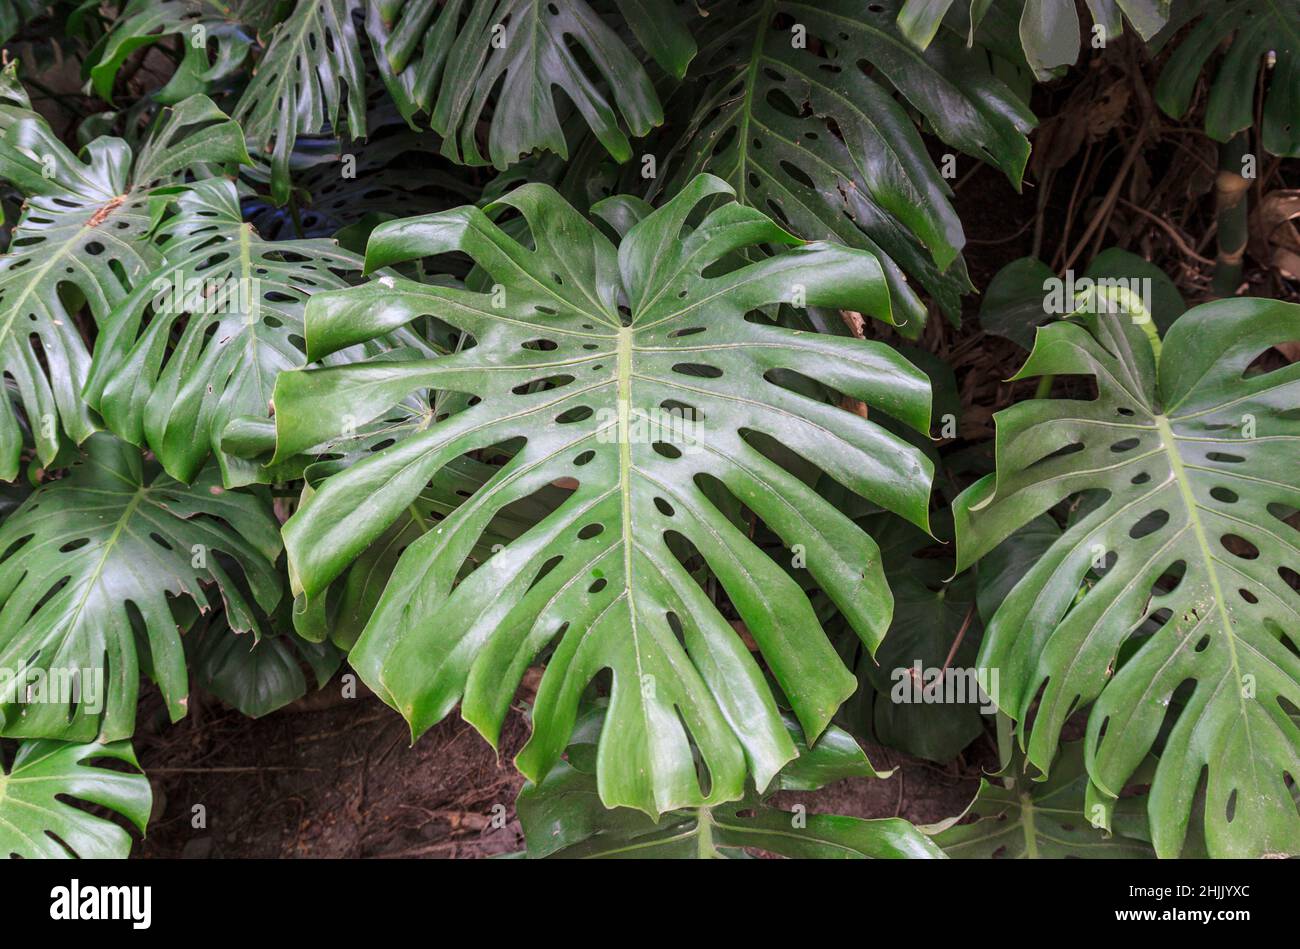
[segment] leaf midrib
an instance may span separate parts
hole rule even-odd
[[[1154,415],[1155,424],[1181,496],[1201,554],[1214,599],[1214,605],[1227,641],[1232,673],[1236,682],[1242,682],[1240,662],[1237,653],[1235,632],[1228,612],[1213,553],[1185,467],[1176,444],[1176,437],[1165,414]],[[1247,756],[1253,771],[1257,768],[1250,728],[1250,720],[1242,691],[1239,687],[1236,691],[1248,747]]]
[[[97,586],[106,566],[109,558],[127,524],[149,491],[146,487],[137,487],[114,527],[112,533],[104,544],[100,558],[83,589],[82,593],[68,621],[67,628],[74,629],[91,593]]]
[[[644,692],[645,684],[639,636],[636,599],[633,594],[633,563],[631,499],[631,479],[632,467],[630,431],[632,368],[633,328],[629,326],[618,329],[616,364],[619,462],[619,489],[620,495],[624,577],[624,593],[627,603],[630,630],[637,677],[635,687],[643,700],[638,703],[647,735],[654,730],[647,714]]]

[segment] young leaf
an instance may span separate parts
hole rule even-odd
[[[90,803],[122,815],[143,833],[153,804],[149,781],[142,773],[129,742],[83,744],[43,740],[20,743],[9,771],[0,770],[0,855],[29,859],[42,858],[124,859],[130,854],[132,835],[112,821],[89,811],[83,806]],[[127,763],[135,770],[127,773],[95,764],[104,759]]]
[[[147,238],[155,220],[152,193],[176,180],[188,167],[201,162],[235,162],[247,160],[240,129],[203,96],[188,99],[167,113],[153,136],[134,157],[124,140],[101,136],[85,148],[85,162],[68,150],[39,115],[15,104],[0,104],[0,179],[11,183],[27,197],[7,254],[0,258],[0,371],[15,379],[41,462],[49,463],[58,451],[58,428],[79,443],[95,429],[80,395],[91,361],[77,321],[78,305],[68,302],[84,298],[93,318],[99,322],[161,258]],[[11,480],[17,476],[22,440],[18,421],[7,400],[0,400],[0,479]]]
[[[1182,848],[1198,781],[1207,781],[1204,823],[1208,852],[1219,857],[1300,852],[1300,825],[1288,780],[1300,770],[1300,734],[1291,716],[1300,705],[1300,591],[1300,532],[1288,520],[1300,505],[1294,465],[1300,436],[1300,364],[1264,373],[1246,372],[1254,359],[1274,344],[1300,339],[1300,305],[1245,298],[1197,306],[1173,324],[1157,360],[1143,330],[1118,316],[1092,315],[1042,328],[1020,377],[1044,374],[1095,376],[1097,400],[1028,400],[997,415],[997,472],[972,486],[954,503],[960,568],[973,563],[1013,531],[1066,498],[1083,496],[1084,508],[1005,599],[987,627],[979,664],[1001,669],[1000,704],[1028,737],[1028,760],[1045,773],[1056,753],[1061,728],[1073,712],[1089,703],[1086,767],[1099,792],[1113,799],[1157,743],[1159,758],[1149,797],[1152,840],[1160,856],[1176,856]]]
[[[227,575],[222,556],[235,560],[263,611],[273,607],[281,594],[280,580],[272,565],[281,544],[269,506],[255,496],[222,490],[215,469],[208,469],[189,487],[147,468],[136,448],[101,432],[88,440],[86,460],[63,479],[39,487],[0,529],[0,667],[65,680],[75,673],[83,684],[82,701],[24,702],[24,693],[0,695],[3,735],[111,741],[132,735],[142,665],[159,686],[173,720],[184,716],[188,681],[182,647],[168,597],[188,596],[204,607],[202,584],[219,583],[230,622],[236,629],[253,629],[253,610]]]
[[[810,570],[871,649],[887,629],[892,603],[874,542],[845,516],[749,442],[748,433],[775,438],[866,498],[925,526],[932,466],[922,453],[869,420],[780,385],[778,369],[806,374],[927,432],[930,390],[925,375],[881,343],[783,329],[762,319],[761,310],[782,303],[850,308],[888,318],[889,301],[878,263],[866,252],[796,240],[752,208],[724,202],[690,228],[688,215],[731,191],[717,178],[702,176],[657,212],[632,199],[611,199],[595,210],[628,227],[618,247],[545,185],[521,186],[487,210],[520,212],[532,236],[519,244],[475,207],[381,225],[370,238],[367,267],[459,250],[469,254],[493,283],[484,293],[387,277],[360,288],[312,298],[307,313],[308,355],[319,357],[429,314],[473,338],[473,346],[436,360],[361,364],[282,374],[276,384],[277,455],[284,458],[326,441],[353,420],[368,420],[412,391],[432,386],[470,395],[469,406],[327,479],[284,527],[295,586],[315,597],[400,516],[436,472],[461,455],[504,446],[510,460],[448,518],[406,550],[350,660],[363,678],[422,733],[463,699],[462,715],[494,741],[522,674],[548,644],[555,644],[534,708],[534,736],[516,760],[526,775],[539,781],[564,752],[583,689],[603,668],[613,671],[609,740],[601,749],[600,788],[605,801],[654,812],[739,798],[747,768],[761,789],[795,752],[756,661],[668,545],[671,536],[693,547],[718,577],[813,741],[854,687],[799,586],[716,507],[719,490],[744,501],[787,546],[804,545]],[[497,512],[558,482],[572,491],[557,509],[462,580],[461,566]],[[711,771],[711,790],[699,788],[689,734]],[[741,251],[761,244],[786,251],[747,264]]]

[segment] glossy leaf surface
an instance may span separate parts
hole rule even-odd
[[[3,735],[111,741],[133,734],[140,673],[146,670],[160,688],[173,721],[184,715],[188,685],[183,650],[169,598],[187,596],[206,608],[204,584],[218,583],[232,626],[253,629],[253,609],[230,579],[222,557],[233,559],[263,610],[273,608],[281,593],[280,580],[272,565],[281,544],[269,506],[255,496],[222,490],[215,469],[209,469],[188,487],[144,465],[137,448],[102,432],[89,439],[85,460],[65,477],[38,488],[0,528],[0,668],[47,676],[52,683],[76,673],[88,686],[93,676],[100,690],[94,701],[87,690],[84,701],[22,702],[23,693],[2,697]]]
[[[1193,0],[1185,6],[1195,26],[1180,40],[1167,62],[1154,91],[1158,104],[1168,113],[1179,118],[1187,113],[1203,72],[1213,71],[1205,118],[1205,131],[1213,139],[1224,142],[1255,124],[1257,89],[1261,82],[1267,85],[1261,106],[1261,146],[1274,155],[1300,157],[1300,5],[1284,0]],[[1225,43],[1230,43],[1212,68],[1208,64]]]
[[[632,157],[628,135],[641,136],[663,121],[663,111],[650,77],[624,38],[585,0],[377,0],[376,11],[389,32],[383,48],[392,72],[401,73],[403,91],[393,89],[399,105],[408,113],[420,110],[429,113],[431,124],[444,138],[443,153],[462,164],[492,164],[501,170],[534,149],[547,149],[567,158],[568,150],[555,100],[557,90],[568,100],[607,150],[620,162]],[[623,0],[618,5],[636,35],[667,70],[682,76],[696,48],[674,4],[656,0]],[[479,123],[486,125],[488,156],[480,153]]]
[[[303,308],[311,294],[348,287],[344,274],[359,274],[362,261],[327,240],[266,241],[242,218],[234,184],[225,179],[209,179],[192,185],[176,198],[177,210],[155,233],[164,260],[114,312],[101,329],[85,394],[113,431],[134,443],[149,446],[172,477],[189,482],[215,451],[228,487],[256,481],[259,466],[219,451],[220,437],[231,420],[243,416],[269,416],[275,379],[281,370],[303,366]]]
[[[1097,380],[1096,400],[1031,400],[997,415],[997,472],[968,489],[955,503],[960,567],[973,563],[1014,530],[1068,497],[1082,501],[1078,515],[1007,596],[988,625],[979,664],[1001,669],[1001,707],[1022,724],[1035,709],[1027,735],[1029,761],[1045,772],[1055,755],[1063,724],[1088,703],[1087,770],[1101,793],[1114,799],[1153,747],[1160,758],[1149,796],[1152,839],[1159,855],[1174,856],[1182,850],[1198,784],[1205,779],[1204,826],[1210,855],[1237,856],[1300,852],[1300,824],[1287,778],[1300,768],[1300,733],[1293,716],[1300,703],[1300,661],[1296,654],[1300,614],[1300,533],[1290,518],[1300,503],[1294,472],[1300,435],[1300,365],[1247,373],[1254,358],[1276,343],[1300,339],[1300,306],[1245,298],[1202,305],[1182,316],[1166,336],[1158,364],[1143,331],[1129,320],[1099,314],[1045,327],[1020,375],[1090,375]]]
[[[40,460],[48,464],[58,452],[58,429],[79,443],[96,428],[80,394],[89,370],[90,354],[78,326],[76,301],[83,300],[93,319],[100,322],[157,263],[160,257],[146,237],[154,222],[152,192],[170,184],[196,162],[237,162],[246,159],[241,133],[206,97],[192,97],[172,110],[136,156],[122,139],[101,136],[85,148],[84,160],[62,144],[44,119],[16,100],[12,83],[0,103],[0,178],[13,184],[27,199],[7,253],[0,260],[0,370],[15,380]],[[23,434],[8,400],[0,401],[0,478],[11,481],[17,473]]]
[[[907,106],[917,109],[940,138],[962,152],[995,165],[1018,187],[1030,149],[1025,136],[1035,119],[975,54],[946,37],[923,54],[906,42],[894,22],[899,0],[863,4],[850,0],[804,3],[787,0],[753,0],[722,5],[709,19],[710,31],[698,59],[708,86],[693,104],[691,120],[673,154],[669,194],[702,171],[720,176],[735,189],[738,200],[774,217],[803,238],[833,240],[872,251],[881,260],[901,321],[922,323],[926,312],[902,274],[912,275],[952,313],[969,283],[958,257],[965,239],[950,198],[950,189],[932,162]]]
[[[350,660],[364,679],[421,733],[463,700],[462,714],[494,741],[523,671],[553,645],[533,712],[534,734],[516,762],[540,781],[567,745],[582,690],[603,668],[612,670],[609,740],[601,749],[600,789],[607,802],[654,812],[739,798],[747,769],[762,788],[795,752],[758,665],[669,545],[674,537],[701,556],[732,600],[810,738],[817,736],[856,684],[827,641],[801,588],[716,506],[714,485],[742,500],[788,545],[804,544],[810,569],[871,649],[888,626],[892,603],[874,542],[860,529],[745,438],[750,431],[777,439],[850,488],[924,526],[931,464],[917,449],[865,419],[777,384],[777,368],[806,373],[923,431],[928,427],[929,389],[925,376],[882,344],[783,329],[762,319],[761,309],[784,302],[847,307],[888,317],[888,296],[877,263],[865,252],[795,240],[753,209],[726,202],[691,226],[687,219],[703,202],[730,194],[724,182],[704,175],[657,212],[631,199],[614,199],[597,209],[626,230],[618,246],[544,186],[525,185],[488,210],[516,209],[525,219],[532,239],[520,245],[474,208],[382,225],[370,239],[368,267],[455,250],[469,253],[496,287],[483,293],[386,277],[359,288],[312,299],[307,316],[308,353],[315,358],[430,314],[473,338],[461,353],[428,361],[347,366],[280,375],[275,395],[279,456],[291,456],[383,411],[410,392],[429,386],[468,394],[470,405],[327,479],[284,528],[295,584],[315,597],[398,518],[437,472],[461,455],[501,446],[509,459],[466,503],[406,550]],[[494,516],[564,478],[569,496],[535,526],[464,577],[461,568]],[[709,792],[698,786],[689,735],[712,773]],[[788,250],[750,263],[738,252],[761,243]]]
[[[88,859],[127,858],[133,840],[128,832],[106,817],[86,811],[83,806],[90,803],[119,814],[143,833],[151,810],[152,795],[148,779],[141,772],[129,742],[79,744],[53,741],[30,741],[20,744],[9,770],[0,769],[0,855],[28,859],[79,858]],[[134,770],[125,772],[96,763],[106,759],[127,764]]]

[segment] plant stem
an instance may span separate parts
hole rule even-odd
[[[1242,175],[1243,161],[1249,149],[1249,134],[1245,130],[1219,146],[1219,157],[1215,191],[1218,248],[1211,288],[1216,296],[1234,296],[1241,281],[1244,251],[1247,243],[1248,203],[1247,199],[1250,182]]]
[[[1000,771],[1008,768],[1012,760],[1013,745],[1012,720],[1007,714],[999,710],[996,714],[996,729]],[[1013,788],[1015,784],[1015,777],[1008,773],[1003,776],[1003,785],[1008,788]]]

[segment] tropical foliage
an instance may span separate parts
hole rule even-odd
[[[179,721],[195,687],[253,718],[284,708],[348,670],[421,735],[456,711],[497,749],[513,716],[527,718],[517,811],[529,857],[834,857],[1252,856],[1300,854],[1300,367],[1283,356],[1300,338],[1300,304],[1241,294],[1254,147],[1278,159],[1300,154],[1296,8],[1269,0],[1088,0],[1089,22],[1073,0],[133,0],[97,4],[0,4],[0,242],[0,833],[0,850],[15,856],[125,856],[148,822],[152,794],[131,747],[144,691]],[[957,177],[1020,192],[1045,92],[1082,57],[1110,46],[1157,61],[1159,81],[1135,96],[1218,147],[1217,263],[1175,233],[1184,259],[1215,265],[1213,292],[1161,271],[1129,230],[1107,226],[1122,196],[1116,183],[1074,252],[1021,257],[980,282],[959,203]],[[807,811],[809,795],[839,780],[883,781],[859,741],[946,765],[978,745],[995,755],[968,811],[932,826]],[[961,348],[947,345],[965,311],[1020,367],[981,438],[960,417],[975,381]],[[22,57],[64,64],[62,91]],[[1070,134],[1055,117],[1041,136],[1056,146]]]

